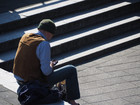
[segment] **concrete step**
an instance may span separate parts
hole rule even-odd
[[[134,17],[128,17],[124,19],[112,21],[111,22],[107,24],[107,23],[103,25],[103,24],[97,27],[91,27],[84,30],[82,30],[75,32],[74,32],[70,34],[64,36],[66,37],[58,37],[62,39],[57,39],[52,40],[51,44],[52,50],[52,56],[55,57],[57,55],[61,55],[63,53],[67,53],[75,49],[77,49],[81,47],[88,46],[90,44],[95,44],[100,41],[112,37],[116,36],[120,35],[119,36],[125,33],[130,32],[137,29],[140,25],[140,17],[138,16],[132,16]],[[8,70],[11,71],[13,63],[13,61],[16,51],[16,49],[11,50],[7,52],[5,52],[0,54],[0,68],[3,68]]]
[[[76,13],[76,12],[81,11],[92,8],[114,1],[114,0],[101,0],[103,1],[97,0],[65,0],[57,1],[59,0],[54,0],[50,2],[55,2],[53,3],[47,2],[34,5],[30,7],[19,9],[14,11],[10,11],[5,13],[0,14],[1,19],[0,22],[0,32],[7,32],[5,31],[16,29],[20,27],[31,25],[37,23],[43,19],[44,18],[48,18],[55,19],[53,18],[64,16],[64,15]],[[115,0],[116,1],[118,0]]]
[[[122,50],[126,48],[134,46],[138,44],[139,44],[140,40],[140,32],[136,33],[135,32],[133,33],[126,34],[127,37],[122,36],[124,37],[123,38],[121,37],[112,38],[107,40],[103,42],[102,41],[96,44],[97,45],[93,44],[88,46],[87,47],[72,51],[66,54],[61,55],[55,58],[55,60],[56,58],[59,62],[56,67],[57,68],[58,68],[67,64],[71,64],[76,65],[83,63],[81,62],[86,62],[86,61],[91,59],[94,60],[92,59],[97,59],[99,57],[106,56],[104,55],[110,54],[114,52]]]
[[[93,25],[96,25],[102,22],[108,21],[115,18],[123,16],[129,14],[137,12],[137,9],[133,7],[137,7],[137,5],[140,5],[140,3],[136,2],[137,3],[124,2],[120,1],[118,2],[110,3],[110,4],[102,6],[98,8],[91,9],[83,12],[81,12],[71,15],[66,16],[62,18],[58,18],[53,21],[55,21],[58,28],[55,36],[65,35],[63,34],[80,29],[86,27]],[[27,32],[31,32],[34,31],[37,26],[37,24],[33,26],[29,26],[25,28],[20,29],[6,33],[2,34],[0,34],[0,52],[3,52],[13,48],[17,48],[18,43],[20,38],[23,34]],[[120,11],[122,12],[119,12]]]
[[[109,21],[103,24],[97,25],[98,26],[87,27],[89,28],[79,30],[66,35],[63,37],[59,37],[54,39],[51,44],[52,50],[52,57],[54,57],[58,55],[61,55],[62,53],[66,53],[72,50],[82,47],[86,46],[92,43],[92,44],[96,44],[96,42],[110,38],[116,36],[120,36],[124,34],[125,33],[130,32],[136,30],[140,27],[140,18],[138,15],[137,17],[138,13],[136,16],[121,18]]]

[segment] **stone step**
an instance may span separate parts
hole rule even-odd
[[[0,99],[0,105],[21,105],[18,100],[17,90],[19,86],[16,80],[11,72],[8,72],[0,68],[0,75],[1,73],[0,78],[1,78],[0,83],[0,92],[3,98],[4,99]],[[70,105],[70,104],[64,101],[58,101],[58,102],[50,104],[38,104],[41,105]],[[2,103],[1,100],[4,100]],[[5,101],[7,102],[4,102]]]
[[[0,22],[0,32],[8,32],[6,31],[16,29],[22,27],[23,27],[37,23],[43,19],[44,18],[49,18],[53,19],[57,17],[57,18],[62,16],[75,13],[79,11],[81,11],[92,8],[114,1],[118,1],[116,0],[101,0],[103,1],[97,0],[62,0],[58,2],[58,0],[54,0],[50,2],[55,2],[53,3],[47,2],[34,5],[30,7],[19,9],[14,11],[10,11],[5,13],[0,14],[1,19]]]
[[[65,36],[65,38],[59,37],[62,39],[56,39],[52,40],[51,44],[52,50],[52,55],[53,57],[57,55],[61,55],[61,53],[67,53],[75,49],[77,49],[81,47],[88,46],[90,44],[97,44],[94,42],[97,42],[112,37],[119,35],[121,35],[130,31],[135,30],[138,26],[139,28],[140,18],[139,16],[134,16],[132,17],[126,18],[122,20],[116,20],[107,24],[107,23],[103,25],[103,23],[101,26],[91,27],[87,29],[76,32],[74,32],[69,35]],[[6,52],[0,54],[0,68],[3,68],[8,70],[11,71],[12,67],[13,60],[16,52],[16,51],[14,48],[13,50],[11,49],[10,51]],[[122,31],[119,31],[120,30]]]
[[[66,35],[64,36],[66,37],[60,37],[56,38],[51,42],[52,52],[52,57],[54,57],[58,55],[61,55],[62,53],[66,53],[72,50],[73,50],[77,49],[81,47],[88,46],[90,44],[96,44],[96,42],[110,38],[116,36],[120,36],[124,34],[125,33],[130,32],[136,30],[140,27],[140,17],[138,16],[137,16],[138,14],[135,16],[130,17],[132,16],[125,18],[127,17],[120,18],[116,20],[112,20],[103,24],[101,24],[97,26],[87,27],[89,28],[79,30]]]
[[[66,17],[56,19],[53,21],[55,21],[58,28],[55,36],[65,35],[66,33],[80,29],[86,27],[93,25],[96,25],[102,22],[108,21],[115,18],[129,14],[134,13],[138,10],[137,9],[133,7],[137,7],[137,5],[140,5],[140,3],[133,3],[133,4],[129,2],[114,2],[116,3],[112,3],[109,5],[105,5],[99,8],[87,10],[87,11],[77,13],[77,14],[65,16]],[[6,51],[10,49],[17,48],[18,43],[20,38],[23,34],[27,32],[31,32],[34,31],[37,26],[38,25],[33,25],[35,26],[31,26],[24,28],[9,32],[8,33],[0,34],[0,52],[2,52]],[[120,11],[122,12],[117,12]]]
[[[77,65],[83,63],[81,62],[86,62],[86,61],[91,59],[94,60],[92,59],[97,59],[99,57],[106,56],[104,55],[110,54],[114,52],[122,50],[126,48],[134,46],[138,44],[139,44],[140,40],[140,32],[136,33],[129,33],[129,35],[125,35],[128,37],[122,37],[124,38],[120,37],[112,38],[103,42],[102,41],[98,43],[95,45],[90,45],[84,48],[79,49],[68,53],[55,58],[56,59],[58,60],[58,64],[57,64],[56,68],[58,68],[65,65],[70,64]]]
[[[15,78],[14,78],[13,74],[11,72],[8,72],[0,68],[0,73],[1,75],[0,76],[1,80],[0,80],[0,89],[1,91],[0,91],[1,95],[4,95],[2,96],[4,99],[3,100],[4,100],[9,103],[4,103],[5,102],[1,103],[1,101],[2,99],[0,99],[0,105],[21,105],[18,100],[18,95],[16,93],[17,93],[17,90],[19,86]],[[70,104],[64,101],[59,101],[55,103],[52,103],[52,104],[39,104],[39,105],[70,105]],[[10,103],[10,104],[7,104]],[[1,84],[2,84],[2,85]],[[12,97],[11,97],[12,96]]]

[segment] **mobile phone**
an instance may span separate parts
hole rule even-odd
[[[55,65],[59,62],[57,60],[52,60],[53,64]]]

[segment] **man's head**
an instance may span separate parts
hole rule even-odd
[[[49,19],[43,19],[39,24],[38,29],[41,30],[46,37],[49,37],[48,35],[54,36],[53,35],[55,34],[56,28],[56,27],[53,21]],[[49,40],[50,40],[50,38],[46,38]],[[48,36],[46,36],[46,35],[47,35]]]
[[[56,28],[56,27],[53,21],[49,19],[43,19],[40,23],[38,27],[38,29],[39,29],[50,32],[50,33],[55,34]]]

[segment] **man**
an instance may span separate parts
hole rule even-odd
[[[15,57],[13,67],[13,71],[14,75],[17,80],[19,84],[22,83],[27,83],[34,80],[39,80],[40,82],[44,82],[50,85],[53,85],[61,81],[66,80],[67,97],[68,101],[71,105],[78,105],[75,101],[75,100],[80,98],[79,85],[78,86],[77,72],[75,67],[71,65],[68,65],[60,68],[54,71],[53,68],[55,65],[54,63],[57,61],[51,61],[51,56],[50,45],[48,41],[51,40],[55,33],[56,29],[56,27],[53,21],[49,19],[43,19],[40,23],[38,27],[38,32],[36,33],[32,33],[24,34],[20,40],[19,43],[17,51]]]

